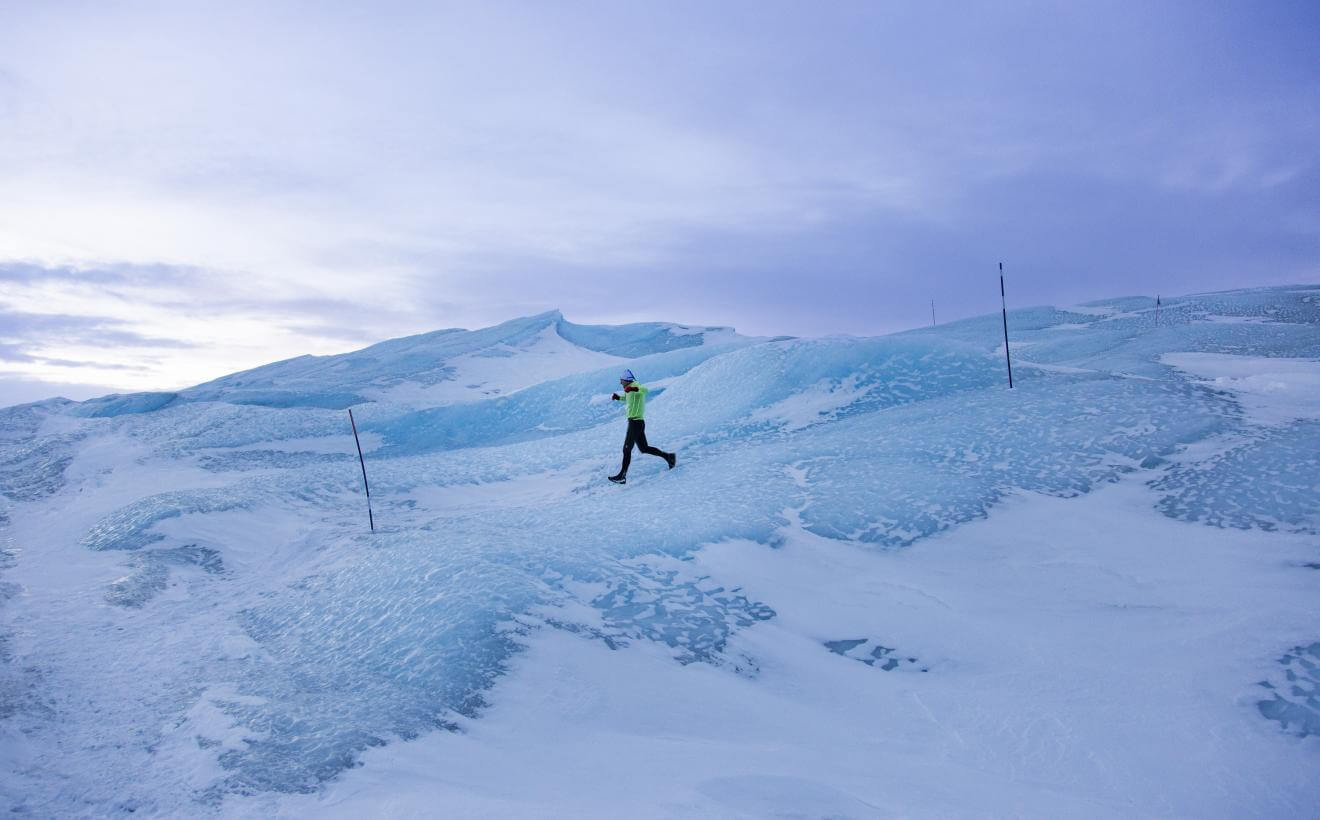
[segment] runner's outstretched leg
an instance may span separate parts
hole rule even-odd
[[[667,459],[667,454],[663,451],[649,445],[646,439],[644,425],[644,421],[640,420],[636,420],[637,426],[636,440],[639,450],[646,454],[662,457]]]
[[[672,453],[668,453],[656,447],[649,446],[645,436],[644,426],[644,422],[638,420],[638,431],[636,436],[638,447],[643,453],[660,457],[665,459],[670,469],[673,469],[676,462],[676,454]]]

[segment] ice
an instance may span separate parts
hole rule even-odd
[[[12,501],[31,501],[56,493],[64,484],[64,472],[72,461],[74,445],[83,437],[77,433],[58,435],[39,435],[42,425],[53,414],[70,409],[71,401],[59,399],[0,409],[0,495]],[[0,526],[8,520],[8,511],[0,507]]]
[[[882,338],[750,339],[721,328],[657,324],[599,327],[570,324],[556,311],[476,331],[447,330],[386,342],[343,356],[299,357],[172,394],[143,394],[0,410],[0,475],[10,525],[40,567],[71,565],[67,594],[44,593],[29,606],[50,606],[62,628],[112,643],[63,656],[57,627],[29,616],[23,653],[84,699],[67,705],[60,729],[7,707],[71,756],[70,774],[145,810],[184,815],[246,794],[317,792],[380,746],[483,721],[493,687],[538,636],[563,632],[621,654],[644,646],[679,664],[757,680],[761,663],[747,636],[780,621],[783,603],[743,583],[742,570],[715,575],[692,563],[703,545],[754,544],[773,551],[793,532],[840,551],[897,556],[986,518],[1025,494],[1069,499],[1127,480],[1143,487],[1159,516],[1207,529],[1309,535],[1320,532],[1320,424],[1306,413],[1285,413],[1263,426],[1242,395],[1313,401],[1309,362],[1320,356],[1320,289],[1296,287],[1165,299],[1156,320],[1153,299],[1133,296],[1069,309],[1036,306],[1008,313],[1016,386],[1007,387],[998,314]],[[875,679],[924,681],[944,675],[943,651],[875,623],[830,624],[809,636],[810,662],[855,668]],[[650,386],[647,434],[653,444],[680,452],[676,471],[657,459],[636,459],[625,488],[604,481],[620,458],[622,411],[608,398],[624,365]],[[1313,651],[1289,648],[1282,678],[1257,710],[1291,732],[1315,735]],[[377,532],[369,534],[348,404],[364,437]],[[151,657],[152,698],[127,696],[134,655]],[[198,722],[220,726],[194,743],[177,735]],[[1231,670],[1247,686],[1274,671],[1263,667]],[[140,740],[108,752],[98,737],[117,733]],[[55,793],[56,807],[75,814],[87,807]],[[1297,390],[1275,389],[1269,372],[1295,379]],[[23,788],[45,795],[46,782],[30,772]],[[1278,649],[1311,645],[1291,634]],[[52,583],[33,569],[25,584]]]
[[[593,404],[587,400],[594,395],[609,395],[609,390],[617,388],[619,366],[558,379],[521,390],[514,395],[473,402],[395,413],[389,408],[365,408],[360,415],[360,429],[382,435],[385,440],[380,455],[397,456],[468,447],[485,446],[553,436],[588,429],[618,415],[617,408],[606,401]],[[737,347],[727,345],[686,347],[626,361],[644,382],[664,379],[685,373],[699,363]],[[657,399],[664,390],[655,390],[651,398]]]
[[[557,310],[476,331],[449,329],[388,341],[348,354],[320,357],[306,356],[227,376],[184,392],[189,400],[215,400],[275,407],[343,408],[375,397],[396,400],[423,397],[431,403],[481,399],[490,391],[507,393],[565,373],[562,360],[582,371],[620,357],[637,358],[666,351],[704,345],[708,337],[727,344],[742,339],[725,328],[696,329],[665,324],[641,324],[610,327],[569,324]],[[481,360],[517,358],[523,359],[520,367],[482,366]],[[452,381],[457,388],[449,391],[419,390],[415,387],[431,388]],[[402,385],[413,385],[412,390],[398,390]]]
[[[1320,641],[1308,645],[1293,647],[1278,660],[1284,674],[1275,677],[1276,683],[1266,681],[1260,684],[1270,692],[1271,698],[1259,702],[1258,707],[1264,717],[1279,722],[1284,730],[1302,737],[1320,734]]]
[[[428,384],[407,380],[385,387],[368,389],[363,391],[374,400],[398,403],[434,405],[458,403],[509,394],[538,383],[607,366],[622,361],[619,357],[580,346],[565,338],[560,329],[561,322],[547,323],[534,337],[500,344],[446,360],[446,380]]]
[[[47,418],[56,413],[72,409],[74,403],[66,399],[53,399],[42,402],[31,403],[4,408],[0,408],[0,442],[24,442],[35,436]]]
[[[825,641],[824,646],[832,652],[886,672],[907,668],[924,672],[930,671],[926,666],[920,665],[917,658],[904,656],[895,649],[866,638]]]
[[[151,530],[160,522],[186,514],[204,514],[246,508],[253,504],[253,495],[243,490],[225,489],[176,491],[158,494],[127,505],[93,525],[82,538],[82,545],[89,550],[135,550],[163,540],[165,535]]]
[[[705,577],[692,577],[680,561],[669,567],[658,567],[642,562],[631,562],[629,569],[608,579],[605,591],[589,599],[589,605],[599,611],[601,627],[589,630],[591,635],[607,643],[612,649],[627,646],[630,640],[646,640],[663,644],[676,651],[675,659],[681,663],[703,662],[720,663],[733,631],[775,617],[775,611],[763,602],[751,600],[738,589],[727,589]],[[579,628],[572,620],[556,623],[574,632]]]
[[[111,583],[106,594],[107,601],[116,605],[130,607],[141,607],[166,588],[169,578],[169,568],[195,566],[209,573],[217,573],[223,571],[223,563],[218,551],[194,544],[170,549],[147,550],[136,554],[130,562],[131,573]]]
[[[635,358],[659,352],[696,346],[712,342],[726,344],[737,340],[737,335],[730,328],[716,327],[699,327],[654,323],[644,323],[616,326],[594,326],[573,324],[563,320],[562,315],[556,313],[556,330],[562,337],[582,347],[620,357]]]
[[[266,449],[251,449],[225,452],[212,455],[204,455],[198,461],[198,465],[205,469],[217,472],[238,471],[264,469],[290,469],[320,464],[351,462],[353,457],[347,453],[340,454]]]
[[[229,403],[200,402],[176,404],[159,412],[110,420],[111,429],[153,449],[162,457],[221,456],[220,450],[243,448],[275,449],[271,445],[287,441],[324,440],[332,436],[341,441],[348,424],[347,415],[341,410],[300,408],[295,410],[252,406],[240,406]],[[347,453],[352,448],[341,446],[341,451]]]
[[[64,472],[73,459],[73,446],[79,438],[75,436],[48,436],[32,438],[20,443],[0,445],[0,493],[14,501],[32,501],[54,493],[64,485]]]
[[[1163,493],[1159,508],[1169,515],[1223,527],[1275,529],[1312,534],[1320,532],[1320,422],[1298,422],[1282,428],[1240,436],[1230,448],[1205,460],[1176,464],[1152,485]]]
[[[89,400],[68,411],[75,415],[97,418],[104,418],[132,414],[149,413],[171,405],[179,399],[179,394],[171,392],[145,392],[120,395],[113,395]]]

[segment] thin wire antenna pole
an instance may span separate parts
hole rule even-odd
[[[1009,348],[1006,313],[1006,303],[1003,270],[1003,262],[999,262],[1001,293],[1001,305],[1006,359],[1009,387],[1013,389],[1013,380],[1011,366],[1011,358],[1009,352]]]
[[[363,456],[359,438],[351,407],[348,411],[358,453],[366,495],[369,517],[369,527],[374,534],[374,518],[371,507],[370,491],[365,468],[365,462]]]

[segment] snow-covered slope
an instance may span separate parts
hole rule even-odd
[[[1183,297],[1160,307],[1135,296],[1068,309],[1034,308],[1009,313],[1016,388],[1006,389],[998,314],[883,338],[752,339],[718,328],[575,326],[553,312],[478,331],[436,331],[339,356],[288,360],[179,392],[30,405],[0,410],[0,539],[0,799],[33,814],[427,814],[541,816],[944,816],[970,813],[1090,816],[1303,814],[1317,803],[1320,535],[1320,287],[1292,287]],[[647,435],[680,456],[677,470],[637,455],[626,488],[607,484],[622,444],[621,410],[608,399],[624,366],[652,386]],[[370,534],[346,405],[362,430],[378,528]]]

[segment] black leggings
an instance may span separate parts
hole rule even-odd
[[[645,433],[645,424],[643,419],[629,419],[625,441],[623,448],[623,459],[620,474],[626,474],[630,464],[632,451],[635,444],[642,453],[656,456],[667,457],[665,452],[657,448],[648,445]]]

